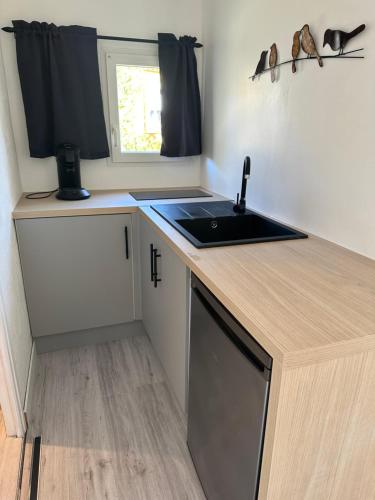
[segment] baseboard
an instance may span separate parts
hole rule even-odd
[[[28,414],[30,414],[31,406],[33,399],[34,392],[36,384],[37,370],[38,359],[37,355],[37,351],[35,341],[34,341],[32,346],[29,369],[27,385],[25,398],[24,405],[24,412],[26,415],[26,419]]]
[[[71,348],[108,342],[122,339],[131,336],[145,334],[145,330],[141,321],[134,321],[134,322],[108,326],[85,330],[76,331],[72,332],[35,338],[36,351],[38,354]]]

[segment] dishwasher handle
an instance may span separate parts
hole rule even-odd
[[[270,379],[272,364],[272,358],[258,343],[238,322],[196,276],[192,274],[192,290],[210,315],[221,328],[226,335],[239,349],[260,371],[264,372],[265,378]]]

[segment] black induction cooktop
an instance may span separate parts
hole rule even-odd
[[[174,199],[208,197],[212,197],[212,195],[200,189],[196,188],[197,189],[185,189],[163,190],[148,191],[130,192],[131,196],[138,201],[156,200],[163,199]]]

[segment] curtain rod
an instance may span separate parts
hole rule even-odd
[[[106,40],[122,41],[135,42],[142,43],[159,44],[159,40],[143,39],[124,37],[119,37],[111,36],[97,35],[97,39]],[[5,32],[10,33],[14,33],[17,31],[12,27],[4,27],[1,29]],[[200,48],[204,46],[200,43],[194,43],[194,48]]]

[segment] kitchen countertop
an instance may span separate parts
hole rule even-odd
[[[13,219],[39,218],[48,217],[91,215],[118,214],[119,213],[135,213],[140,206],[146,206],[160,204],[175,203],[182,200],[177,199],[147,200],[137,201],[130,195],[129,191],[123,190],[92,190],[91,197],[85,200],[72,201],[56,200],[54,193],[51,197],[37,200],[31,200],[26,198],[24,193],[13,211]],[[212,201],[224,200],[228,199],[216,194],[212,193],[214,197],[206,198],[184,198],[183,203],[195,202],[199,200]],[[173,188],[169,190],[184,189],[201,189],[208,192],[205,188],[195,187]],[[131,190],[134,191],[150,191],[149,187],[148,189]],[[161,191],[166,191],[169,189],[164,189]]]
[[[75,202],[58,201],[53,197],[41,200],[27,200],[23,196],[12,214],[15,219],[66,216],[126,213],[139,211],[142,217],[146,218],[192,271],[198,276],[257,341],[286,369],[317,363],[375,349],[375,261],[313,236],[307,239],[203,249],[197,249],[148,206],[158,202],[136,201],[125,190],[110,191],[93,191],[91,199]],[[204,201],[214,201],[226,198],[215,196]],[[159,203],[176,203],[176,200],[160,200]],[[199,199],[183,199],[184,203]]]
[[[141,207],[140,212],[156,229],[186,264],[206,285],[235,317],[284,369],[317,363],[375,349],[375,261],[362,256],[322,239],[312,236],[307,239],[202,249],[197,249],[149,207]]]

